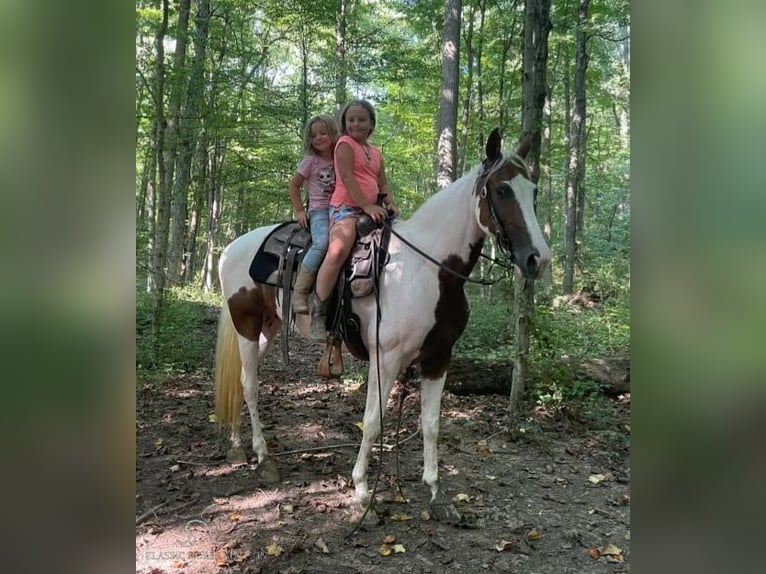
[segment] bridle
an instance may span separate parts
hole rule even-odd
[[[495,168],[502,160],[502,158],[490,167],[486,169],[479,179],[484,178],[484,182],[479,194],[480,200],[485,199],[491,221],[494,226],[494,236],[499,249],[502,254],[511,265],[516,263],[513,253],[511,240],[504,226],[499,221],[496,208],[492,196],[487,187],[489,176],[494,172]]]

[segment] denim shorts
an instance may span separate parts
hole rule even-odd
[[[329,216],[331,225],[349,217],[357,218],[364,212],[361,207],[342,205],[340,206],[330,206],[330,216]]]

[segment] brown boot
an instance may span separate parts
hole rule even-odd
[[[326,317],[329,298],[321,301],[315,291],[313,299],[313,303],[311,311],[311,322],[309,338],[315,342],[325,342],[327,337],[326,326]]]
[[[307,297],[309,292],[313,285],[316,276],[316,272],[312,272],[301,263],[299,270],[293,289],[292,302],[293,311],[297,314],[309,314],[309,307]]]

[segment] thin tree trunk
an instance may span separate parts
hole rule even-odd
[[[577,196],[580,186],[585,184],[579,180],[584,177],[585,129],[586,102],[585,95],[585,77],[588,61],[586,47],[587,37],[585,31],[588,9],[590,0],[579,0],[578,17],[576,35],[576,65],[574,85],[574,100],[569,141],[569,153],[567,170],[566,205],[565,269],[562,290],[566,294],[571,294],[574,289],[574,273],[577,250],[576,240],[577,236],[577,221],[578,215]]]
[[[156,140],[158,179],[154,203],[156,207],[156,217],[152,217],[152,232],[150,236],[149,257],[150,257],[147,290],[155,296],[154,308],[156,317],[162,301],[162,294],[165,283],[165,275],[164,270],[167,246],[170,199],[169,191],[166,185],[166,171],[167,165],[164,160],[164,147],[166,123],[164,109],[165,77],[164,50],[164,41],[168,26],[168,0],[162,0],[162,20],[155,39],[156,59],[156,90],[155,115],[157,123]]]
[[[548,37],[551,26],[550,19],[550,0],[527,0],[525,8],[523,61],[523,102],[522,131],[524,136],[531,135],[532,141],[526,160],[530,170],[530,177],[533,182],[537,182],[540,174],[540,156],[542,133],[542,122],[546,91],[546,78],[548,51]],[[521,400],[525,394],[528,377],[528,361],[530,341],[529,322],[534,310],[534,300],[535,284],[534,280],[518,279],[514,285],[514,304],[515,352],[511,391],[509,399],[509,420],[513,426],[517,420]]]
[[[335,89],[336,109],[340,109],[345,103],[347,99],[347,75],[346,52],[347,8],[347,4],[348,0],[338,0],[336,16],[336,60]]]
[[[478,119],[477,140],[478,147],[476,157],[483,157],[486,141],[484,135],[483,128],[485,124],[484,95],[482,69],[483,35],[486,10],[486,4],[485,0],[479,0],[480,17],[478,33],[478,44],[475,55],[476,69],[476,84],[477,92],[476,96],[477,104],[477,117]]]
[[[174,78],[169,104],[169,110],[166,152],[168,182],[167,188],[172,191],[172,209],[167,268],[170,280],[176,283],[180,282],[183,253],[186,232],[188,173],[186,182],[177,181],[176,174],[182,179],[178,150],[183,136],[182,131],[187,120],[181,120],[182,97],[186,91],[186,60],[188,29],[190,14],[190,0],[179,0],[178,17],[173,70]]]
[[[468,21],[468,28],[465,35],[467,75],[461,122],[461,144],[459,147],[459,160],[458,177],[462,176],[464,171],[467,152],[468,136],[468,129],[470,113],[473,82],[473,67],[474,69],[472,44],[473,38],[474,16],[475,9],[472,3],[470,10]]]
[[[217,283],[218,249],[217,249],[221,215],[222,211],[222,191],[220,179],[220,167],[224,152],[224,144],[219,140],[215,144],[213,153],[210,162],[208,194],[208,211],[206,235],[206,253],[202,281],[203,288],[207,291],[212,291]]]
[[[441,90],[437,150],[438,165],[437,176],[437,188],[442,189],[446,187],[456,179],[456,144],[457,104],[459,85],[459,56],[462,0],[446,0],[442,48],[441,71]]]
[[[152,122],[151,129],[146,149],[145,148],[141,180],[139,191],[139,197],[137,203],[136,219],[139,229],[145,230],[147,227],[146,216],[147,218],[147,206],[150,184],[152,188],[152,197],[154,193],[154,186],[156,181],[157,139],[157,121],[155,116]],[[151,211],[154,211],[152,206]]]
[[[180,265],[179,274],[173,278],[179,282],[187,276],[186,270],[192,253],[186,248],[190,245],[191,223],[190,217],[187,233],[187,201],[196,136],[199,130],[204,88],[203,84],[204,66],[207,50],[208,23],[210,15],[209,8],[209,0],[201,0],[195,17],[195,31],[194,40],[195,50],[188,87],[183,121],[180,126],[180,152],[177,163],[177,175],[174,182],[174,223],[175,235],[178,245],[171,245],[171,253],[180,260],[174,261],[174,265]]]

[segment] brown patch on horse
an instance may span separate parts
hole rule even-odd
[[[514,164],[512,160],[506,162],[504,166],[497,170],[484,180],[484,185],[481,187],[481,181],[478,182],[474,193],[480,197],[482,187],[486,186],[487,194],[494,193],[501,184],[505,184],[511,180],[517,175],[520,174],[528,178],[526,170]],[[495,235],[499,232],[489,213],[488,198],[484,196],[479,203],[479,215],[478,219],[481,225]],[[499,203],[499,198],[495,197],[494,202],[497,207]]]
[[[433,379],[441,377],[446,371],[451,357],[452,348],[464,330],[470,313],[464,290],[465,281],[442,269],[439,273],[439,285],[440,295],[434,311],[436,322],[425,338],[417,359],[421,366],[421,373],[424,377]],[[450,255],[442,264],[467,277],[476,264],[482,248],[484,239],[482,237],[477,243],[472,244],[468,262],[464,262],[458,255]]]
[[[252,289],[241,288],[227,300],[233,324],[238,333],[249,340],[257,342],[264,326],[268,327],[279,321],[276,311],[276,288],[272,286],[256,284]]]

